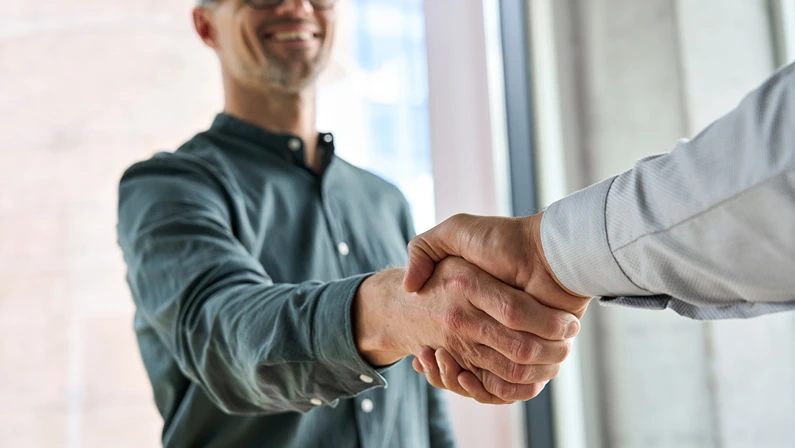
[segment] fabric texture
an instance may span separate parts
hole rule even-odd
[[[130,168],[120,181],[118,239],[128,266],[128,280],[136,306],[135,329],[158,409],[164,418],[163,445],[169,447],[454,447],[443,398],[405,360],[385,369],[373,369],[358,354],[353,337],[351,305],[359,285],[372,272],[407,262],[406,244],[414,235],[408,204],[396,187],[334,156],[333,135],[321,134],[317,140],[328,168],[319,177],[304,162],[303,143],[294,136],[276,134],[222,113],[207,132],[201,133],[173,153],[161,153]]]
[[[579,294],[602,297],[602,303],[650,309],[672,309],[679,314],[696,319],[746,318],[795,308],[795,136],[795,64],[781,69],[728,113],[691,140],[681,140],[672,152],[642,159],[630,170],[551,204],[542,221],[542,243],[552,268],[563,284]]]

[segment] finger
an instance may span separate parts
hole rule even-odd
[[[463,387],[458,382],[458,376],[463,370],[455,359],[443,347],[434,352],[440,372],[441,379],[446,389],[468,398],[472,398]]]
[[[448,219],[437,226],[412,239],[408,246],[409,261],[403,284],[405,290],[410,293],[419,291],[432,275],[435,265],[449,255],[456,256],[461,255],[462,249],[461,239],[469,229],[467,223],[474,218],[468,215],[459,214]]]
[[[500,353],[507,359],[516,363],[529,365],[534,364],[556,364],[564,361],[570,352],[572,344],[572,339],[556,340],[548,340],[530,333],[509,329],[484,313],[474,317],[473,322],[477,322],[471,339],[476,343],[490,347]],[[489,368],[488,364],[480,367]]]
[[[504,404],[511,404],[512,402],[505,401],[498,398],[487,391],[476,375],[469,371],[462,371],[457,378],[460,385],[477,401],[484,404],[491,404],[495,405]]]
[[[410,293],[419,292],[433,273],[436,264],[442,258],[432,256],[425,241],[420,240],[421,236],[412,240],[408,245],[409,259],[403,283],[404,290]]]
[[[440,372],[436,362],[434,350],[426,347],[422,349],[417,357],[421,362],[427,381],[433,386],[437,388],[444,389],[445,387],[440,377]]]
[[[501,400],[509,402],[516,401],[526,401],[536,397],[543,389],[548,381],[531,384],[517,384],[508,382],[500,378],[496,375],[488,371],[482,370],[481,382],[485,390],[492,395]]]
[[[412,366],[416,372],[421,374],[425,374],[424,369],[421,362],[420,361],[416,356],[412,361]]]
[[[570,313],[544,305],[530,295],[515,289],[493,278],[478,283],[479,289],[475,294],[469,294],[470,303],[510,329],[531,333],[549,340],[561,340],[573,337],[579,332],[580,324],[576,316]]]
[[[558,375],[560,368],[560,363],[526,365],[513,362],[495,350],[489,347],[481,345],[473,348],[472,352],[475,357],[470,361],[478,368],[486,370],[499,377],[507,382],[518,384],[531,384],[550,380]],[[563,340],[558,343],[565,343]]]

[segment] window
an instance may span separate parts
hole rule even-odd
[[[320,89],[318,115],[319,128],[335,132],[338,155],[358,166],[375,173],[398,186],[406,196],[412,209],[417,230],[422,231],[431,227],[435,222],[427,101],[428,97],[427,77],[422,0],[352,0],[341,5],[335,55]]]

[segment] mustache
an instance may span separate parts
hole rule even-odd
[[[267,33],[267,29],[281,25],[308,25],[320,31],[320,27],[318,23],[314,21],[305,19],[295,18],[282,18],[270,21],[260,24],[257,28],[257,35],[261,36]]]

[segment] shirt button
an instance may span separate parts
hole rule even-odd
[[[290,138],[288,141],[288,148],[293,151],[298,151],[301,147],[301,143],[299,139],[295,138]]]
[[[326,134],[325,136],[324,134],[323,140],[327,143],[331,143],[333,139],[332,135],[330,134]]]
[[[364,399],[361,403],[361,407],[362,411],[366,413],[370,413],[372,412],[374,408],[374,404],[372,400],[368,399]]]
[[[341,255],[346,256],[350,253],[350,250],[348,245],[344,242],[340,242],[338,245],[338,250]]]
[[[374,382],[374,379],[371,377],[363,374],[358,378],[363,382],[369,384]]]
[[[310,401],[311,404],[315,406],[320,406],[323,404],[321,400],[317,398],[312,398]]]

